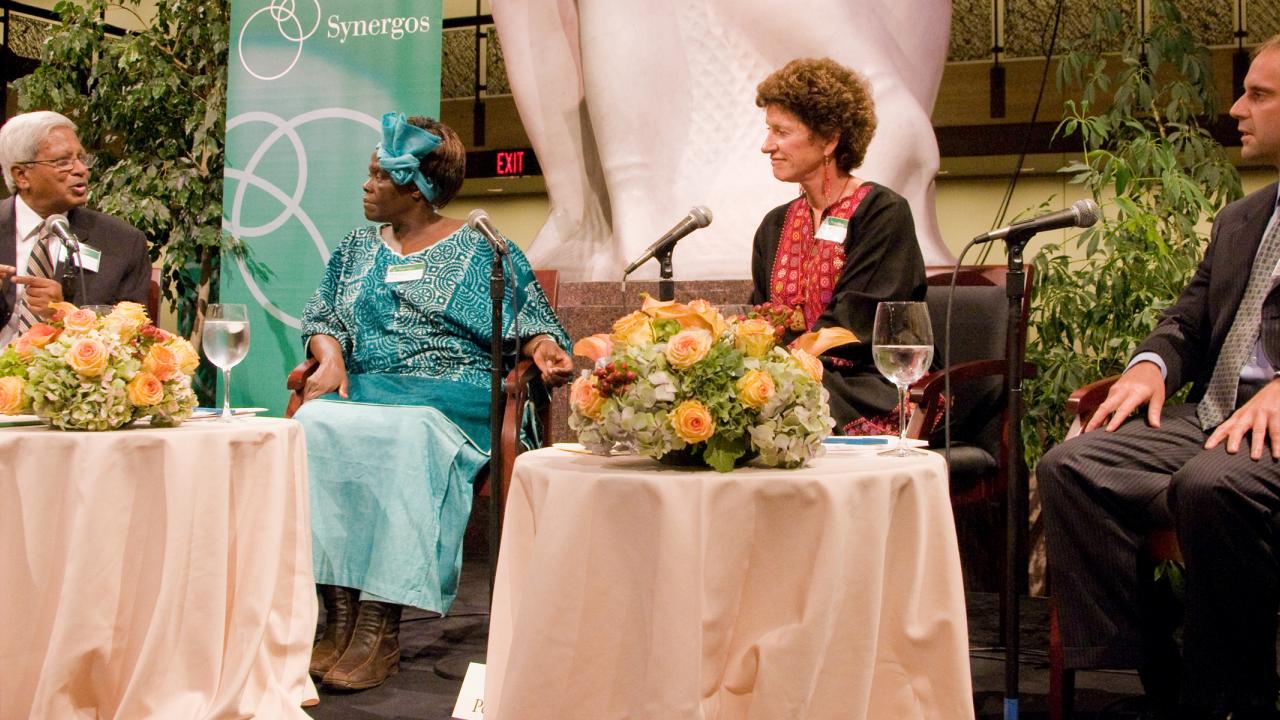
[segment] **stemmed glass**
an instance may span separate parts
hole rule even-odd
[[[209,304],[206,309],[202,343],[206,357],[222,371],[224,391],[222,412],[219,421],[232,421],[232,414],[229,400],[230,370],[247,355],[250,337],[246,306],[242,304]]]
[[[907,456],[924,453],[908,448],[906,440],[906,400],[908,387],[927,372],[934,352],[932,330],[926,302],[880,302],[877,307],[873,331],[872,348],[875,365],[883,375],[897,386],[899,393],[899,440],[897,447],[881,452],[881,455]]]

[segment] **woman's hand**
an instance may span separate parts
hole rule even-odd
[[[573,373],[573,362],[569,355],[548,335],[539,335],[528,342],[525,347],[525,354],[530,357],[541,372],[543,381],[550,389],[563,384],[569,380]]]
[[[304,388],[304,402],[335,391],[344,399],[348,399],[348,376],[339,343],[335,338],[325,335],[316,335],[311,338],[309,344],[310,353],[318,360],[318,368],[307,378]]]

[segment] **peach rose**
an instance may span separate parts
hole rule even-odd
[[[32,347],[39,348],[43,348],[58,337],[62,331],[45,323],[36,323],[29,328],[26,333],[23,334],[22,339],[26,340]]]
[[[686,400],[679,404],[672,412],[670,416],[670,421],[677,435],[687,443],[694,444],[708,440],[715,432],[715,423],[708,410],[702,403],[696,400]]]
[[[106,325],[120,335],[123,340],[128,341],[143,327],[149,323],[144,307],[137,303],[124,301],[116,304],[112,312],[104,320]]]
[[[800,348],[797,347],[790,350],[792,358],[811,378],[817,382],[821,382],[823,373],[823,366],[820,360],[813,355]]]
[[[637,345],[652,342],[653,334],[649,315],[642,311],[636,311],[617,320],[613,325],[612,341],[617,344],[628,345]]]
[[[773,325],[766,319],[757,317],[741,320],[734,326],[735,346],[749,357],[764,357],[775,345],[776,338]]]
[[[98,319],[96,314],[92,310],[82,309],[77,309],[66,314],[63,318],[64,326],[66,330],[74,332],[84,332],[92,329],[97,325]]]
[[[16,376],[0,377],[0,414],[11,415],[21,414],[25,407],[26,402],[25,395],[25,379]]]
[[[75,341],[68,350],[65,357],[68,364],[71,368],[84,377],[99,377],[106,368],[108,360],[108,352],[105,346],[100,341],[89,338],[84,338]]]
[[[572,383],[570,391],[570,399],[571,407],[580,414],[594,420],[598,419],[607,399],[599,393],[596,377],[589,375],[582,375]]]
[[[77,307],[71,303],[63,301],[50,303],[49,308],[54,311],[51,320],[55,321],[63,319],[67,315],[77,310]]]
[[[679,369],[686,369],[705,358],[713,344],[713,337],[709,331],[701,328],[690,328],[678,332],[668,340],[665,355],[672,367]]]
[[[573,354],[589,359],[593,363],[604,357],[608,357],[612,352],[613,342],[608,334],[595,334],[578,340],[573,347]]]
[[[179,358],[173,350],[163,345],[153,345],[143,360],[143,368],[161,381],[171,380],[179,371]]]
[[[23,336],[15,340],[12,345],[20,360],[27,361],[31,360],[33,356],[35,348],[28,337]]]
[[[736,386],[738,397],[744,406],[759,410],[774,396],[776,388],[772,378],[767,372],[760,370],[750,370],[737,381]]]
[[[175,336],[169,341],[169,346],[178,358],[178,366],[182,373],[189,375],[193,374],[199,365],[200,359],[192,344],[186,338]]]
[[[164,390],[162,381],[154,375],[144,370],[139,372],[127,385],[126,390],[129,401],[136,406],[148,406],[158,404],[163,400]]]

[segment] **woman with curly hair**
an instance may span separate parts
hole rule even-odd
[[[875,109],[868,84],[859,74],[829,59],[795,59],[765,79],[757,88],[756,105],[764,109],[767,132],[761,151],[769,156],[776,179],[800,184],[798,198],[770,211],[760,224],[754,237],[752,264],[753,304],[768,303],[802,311],[806,331],[835,326],[850,329],[861,341],[825,354],[823,383],[830,393],[831,412],[839,431],[850,435],[897,432],[897,389],[874,368],[870,342],[877,303],[884,301],[924,300],[926,288],[924,267],[908,202],[892,190],[851,174],[861,165],[876,127]]]

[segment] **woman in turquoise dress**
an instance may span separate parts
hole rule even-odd
[[[326,610],[326,628],[313,650],[310,672],[327,687],[351,690],[375,687],[399,669],[398,625],[403,604],[444,614],[456,595],[464,528],[470,512],[474,480],[488,459],[491,325],[489,288],[492,248],[481,234],[438,212],[459,191],[465,171],[465,151],[455,132],[436,120],[387,113],[363,188],[365,217],[376,224],[354,229],[333,252],[319,287],[303,312],[303,341],[319,367],[306,383],[304,403],[295,416],[305,429],[310,470],[314,573]],[[550,386],[565,382],[572,370],[568,339],[520,250],[511,244],[504,311],[504,337],[518,339],[520,354],[533,360]]]

